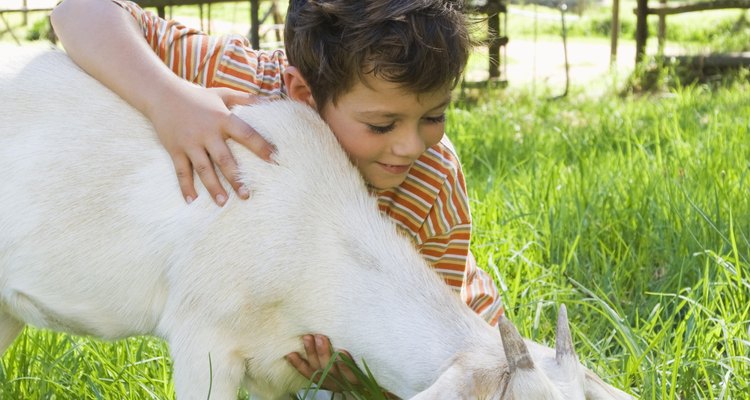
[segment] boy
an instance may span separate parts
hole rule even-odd
[[[470,42],[464,17],[451,0],[395,1],[291,0],[287,15],[284,51],[264,52],[250,49],[245,38],[238,36],[214,38],[171,21],[162,20],[124,0],[66,0],[51,14],[54,28],[70,56],[84,69],[150,118],[163,144],[172,157],[183,196],[188,203],[197,197],[192,176],[194,170],[220,207],[228,198],[215,172],[214,163],[241,198],[248,199],[251,188],[242,187],[234,178],[235,162],[224,141],[234,139],[268,161],[274,148],[228,111],[232,105],[252,103],[258,96],[277,97],[284,95],[317,109],[379,200],[380,210],[391,217],[448,285],[460,292],[464,302],[493,325],[502,313],[499,296],[491,278],[477,266],[469,250],[471,223],[463,176],[452,146],[444,135],[444,120],[452,89],[460,77],[469,54]],[[307,378],[327,364],[331,353],[329,340],[321,335],[303,336],[306,357],[291,353],[287,359]],[[351,371],[339,367],[338,376],[354,382]]]

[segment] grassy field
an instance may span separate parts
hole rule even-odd
[[[568,304],[581,358],[608,380],[647,399],[750,399],[750,217],[750,133],[750,100],[745,83],[710,91],[704,87],[681,89],[662,97],[594,98],[577,97],[560,103],[517,95],[502,96],[467,110],[456,108],[451,118],[452,131],[471,185],[475,222],[474,251],[481,263],[497,274],[509,313],[527,336],[542,341],[553,337],[554,310],[559,302]]]
[[[591,96],[577,91],[563,100],[549,101],[521,90],[484,93],[482,101],[458,102],[449,113],[447,130],[460,153],[470,190],[475,227],[472,248],[479,262],[496,277],[509,315],[526,337],[552,344],[556,308],[561,302],[567,304],[580,359],[607,381],[645,399],[750,399],[750,98],[750,84],[741,81],[712,88],[697,86],[646,96]],[[6,352],[0,365],[0,399],[172,399],[171,366],[166,346],[156,339],[138,338],[112,343],[29,329]],[[735,11],[719,22],[692,21],[671,24],[674,37],[707,45],[721,36],[694,32],[745,18]],[[581,35],[606,15],[591,13],[571,29]],[[517,35],[528,34],[529,25],[518,26]]]

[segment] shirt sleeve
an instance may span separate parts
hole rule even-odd
[[[464,279],[461,289],[461,297],[467,304],[471,308],[491,325],[497,325],[499,317],[503,315],[504,310],[498,289],[490,275],[485,271],[479,268],[473,255],[469,251],[468,255]]]
[[[426,220],[419,233],[419,250],[422,255],[450,287],[459,292],[463,301],[491,325],[496,325],[499,318],[504,312],[500,295],[492,277],[478,266],[469,249],[471,237],[471,220],[467,194],[463,174],[457,159],[453,159],[455,167],[447,176],[444,184]],[[449,143],[446,147],[453,153],[452,148]]]
[[[468,243],[470,227],[458,226],[443,235],[429,237],[419,248],[421,254],[432,266],[438,274],[451,288],[460,293],[461,299],[482,318],[492,325],[496,325],[504,310],[499,292],[491,276],[485,271],[478,267],[474,257],[464,244]]]
[[[153,13],[142,9],[135,3],[125,0],[111,0],[130,13],[137,22],[144,37],[158,57],[177,75],[193,83],[207,87],[226,87],[264,96],[279,97],[284,90],[282,76],[287,62],[284,52],[280,50],[269,52],[251,49],[247,38],[240,35],[212,36],[196,29],[187,27],[177,21],[161,19]]]

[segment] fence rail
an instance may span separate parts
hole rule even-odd
[[[647,19],[649,15],[657,15],[659,18],[659,30],[658,34],[659,48],[660,56],[663,51],[666,32],[666,16],[691,12],[695,12],[726,9],[750,9],[750,0],[723,0],[703,1],[686,3],[668,4],[666,0],[661,0],[659,5],[653,6],[648,6],[648,0],[637,0],[637,7],[633,10],[637,17],[635,34],[636,44],[636,63],[641,62],[645,56],[647,39],[649,35],[648,30]]]
[[[260,48],[260,42],[259,27],[261,20],[259,13],[260,0],[134,0],[140,7],[153,7],[157,9],[157,13],[161,18],[165,18],[165,8],[169,6],[196,5],[201,6],[202,12],[202,5],[226,2],[249,2],[250,6],[250,27],[249,38],[252,46],[255,50]]]
[[[690,12],[739,8],[750,8],[750,0],[716,0],[714,1],[704,1],[692,3],[665,4],[661,4],[657,6],[648,7],[648,13],[656,15],[671,15]]]
[[[5,17],[5,14],[10,13],[22,13],[23,17],[22,21],[22,25],[26,25],[28,22],[28,13],[33,12],[48,12],[52,10],[54,6],[40,7],[28,7],[26,1],[23,1],[20,6],[12,7],[8,7],[0,6],[0,36],[8,33],[15,42],[20,45],[20,41],[13,32],[13,28]]]

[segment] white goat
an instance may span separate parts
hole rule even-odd
[[[248,202],[231,197],[223,209],[214,205],[205,191],[189,206],[180,197],[169,158],[145,118],[74,65],[62,51],[4,50],[0,70],[0,168],[6,174],[0,184],[0,353],[9,346],[25,324],[108,339],[149,333],[166,339],[173,355],[176,396],[181,400],[205,398],[211,385],[211,399],[234,399],[241,384],[262,398],[282,398],[307,383],[282,357],[291,351],[302,351],[300,335],[320,332],[367,364],[384,387],[401,397],[423,399],[622,399],[631,397],[605,384],[576,361],[563,308],[557,351],[523,340],[507,319],[501,321],[502,336],[463,304],[429,268],[407,238],[399,235],[391,222],[377,211],[376,202],[325,124],[313,109],[283,100],[234,110],[278,147],[277,165],[266,163],[240,148],[233,149],[253,196]]]

